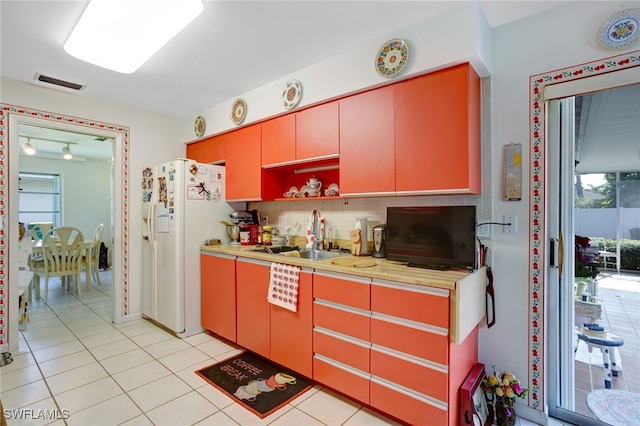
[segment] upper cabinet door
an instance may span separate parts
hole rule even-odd
[[[382,88],[359,94],[343,99],[339,101],[340,132],[340,195],[390,195],[395,193],[394,112],[394,89],[391,85]]]
[[[296,114],[296,160],[320,159],[335,157],[339,156],[339,119],[338,115],[339,103],[335,101],[306,109]]]
[[[203,154],[203,162],[208,163],[224,163],[226,159],[226,135],[218,135],[220,136],[215,136],[204,141]]]
[[[204,148],[204,141],[198,141],[200,142],[191,143],[186,146],[186,157],[193,160],[197,162],[204,162],[204,158],[203,154]]]
[[[480,97],[480,79],[468,63],[395,84],[395,135],[396,189],[399,195],[409,195],[413,193],[464,193],[479,194],[481,190]]]
[[[296,158],[296,118],[295,114],[289,114],[262,123],[262,166],[269,166],[293,162]]]
[[[228,201],[257,201],[261,200],[262,169],[261,168],[261,128],[260,124],[256,124],[225,134],[226,144],[226,192]]]

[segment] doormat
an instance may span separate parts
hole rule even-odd
[[[588,407],[596,416],[600,420],[612,425],[631,425],[638,424],[640,417],[640,394],[616,389],[597,389],[592,391],[587,395],[586,399]]]
[[[202,369],[196,371],[197,374],[222,391],[259,417],[264,418],[313,386],[309,381],[290,371],[274,364],[250,352],[246,351],[240,354]]]

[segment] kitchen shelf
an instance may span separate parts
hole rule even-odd
[[[306,197],[287,197],[275,198],[274,201],[301,201],[322,200],[333,200],[342,199],[343,197],[339,196],[328,196]]]

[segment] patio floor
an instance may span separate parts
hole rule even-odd
[[[606,272],[601,269],[598,279],[598,294],[603,303],[602,318],[597,321],[606,330],[623,338],[625,343],[619,350],[623,371],[616,377],[612,377],[612,388],[640,393],[640,273],[631,273],[623,271],[619,274],[609,268]],[[586,349],[586,344],[581,341],[578,351],[582,356],[576,356],[575,369],[575,412],[595,418],[586,403],[586,396],[591,390],[604,388],[604,376],[600,351],[595,348],[590,355]]]

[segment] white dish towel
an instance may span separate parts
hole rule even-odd
[[[270,279],[268,297],[268,301],[273,304],[290,310],[296,313],[297,309],[298,292],[300,267],[298,266],[283,264],[273,262],[270,268]]]

